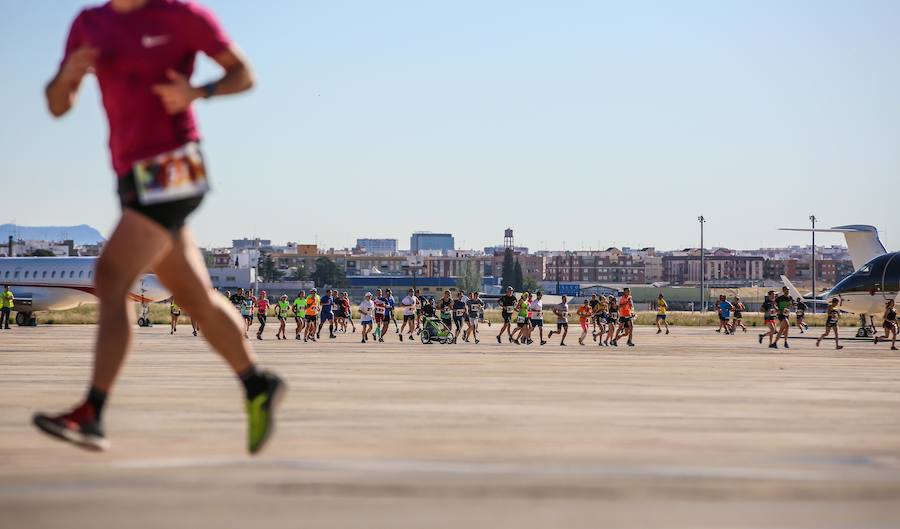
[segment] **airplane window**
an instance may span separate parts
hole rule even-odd
[[[7,269],[7,271],[5,273],[4,277],[7,278],[9,277],[10,273]]]
[[[15,271],[14,276],[14,278],[18,278],[19,276],[19,271]]]
[[[79,271],[78,276],[80,278],[82,278],[84,273],[83,269],[82,271]]]
[[[70,270],[69,275],[69,279],[74,278],[74,271]]]
[[[40,277],[45,278],[47,277],[47,271],[45,270],[46,271],[42,271],[42,276]]]
[[[93,273],[94,272],[90,271],[88,273],[88,278],[92,278],[93,277]]]
[[[860,274],[869,274],[871,271],[871,265],[867,264],[862,267],[861,267],[857,273]]]
[[[51,271],[51,278],[55,278],[56,276],[56,271],[54,270],[55,271]]]
[[[29,276],[29,272],[27,271],[25,271],[24,278],[28,278]]]
[[[32,275],[33,278],[37,278],[38,276],[38,272],[39,271],[35,270]]]

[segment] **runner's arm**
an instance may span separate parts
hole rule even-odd
[[[161,99],[168,113],[175,114],[185,111],[194,100],[208,97],[240,93],[250,89],[254,83],[254,79],[248,63],[240,51],[234,45],[211,58],[224,69],[225,73],[219,80],[199,86],[192,86],[188,78],[180,73],[173,70],[167,71],[168,83],[154,85],[152,89]]]
[[[72,52],[60,67],[58,72],[45,88],[45,94],[50,113],[55,117],[60,117],[67,113],[75,103],[80,85],[84,76],[90,71],[100,51],[95,48],[84,47]]]

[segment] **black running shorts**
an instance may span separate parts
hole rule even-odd
[[[118,194],[121,207],[135,211],[150,219],[168,231],[175,234],[185,225],[187,217],[199,207],[203,200],[202,196],[162,203],[146,205],[140,203],[137,194],[134,171],[130,171],[118,179]]]

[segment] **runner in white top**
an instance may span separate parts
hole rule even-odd
[[[361,343],[366,343],[368,338],[368,333],[373,329],[373,315],[375,306],[372,300],[372,294],[368,291],[365,295],[365,300],[360,303],[358,309],[362,331],[362,338]]]
[[[542,292],[537,292],[535,299],[531,303],[529,307],[532,328],[537,328],[539,332],[540,345],[545,345],[546,343],[543,336],[543,317]]]
[[[408,332],[409,340],[412,341],[415,330],[416,322],[416,306],[418,301],[412,288],[409,288],[406,296],[400,301],[403,308],[403,322],[400,328],[400,341],[403,341],[404,330],[408,328]]]

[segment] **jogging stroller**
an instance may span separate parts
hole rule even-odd
[[[442,322],[440,318],[432,317],[425,317],[423,325],[419,332],[419,335],[423,344],[428,344],[434,341],[443,344],[455,343],[455,337],[451,329]]]

